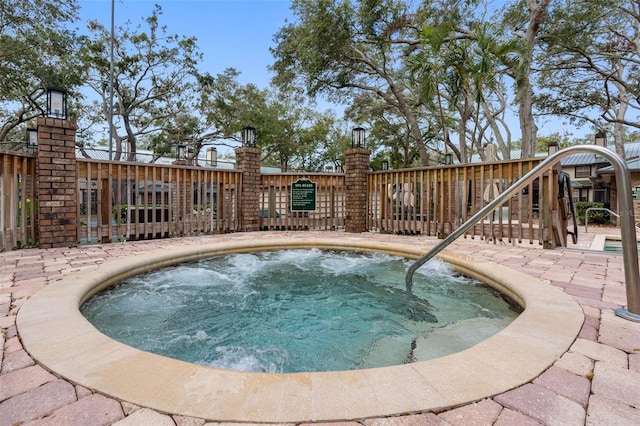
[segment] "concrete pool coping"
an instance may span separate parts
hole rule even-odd
[[[600,251],[604,251],[605,246],[607,240],[611,239],[619,241],[621,241],[621,237],[619,236],[615,236],[603,234],[599,234],[595,236],[589,248],[591,250]]]
[[[606,250],[607,244],[609,242],[614,242],[621,243],[622,237],[619,235],[598,234],[594,236],[593,240],[589,247],[590,250],[605,252],[605,251],[609,254],[617,254],[622,255],[621,251],[610,250]]]
[[[98,332],[79,312],[79,305],[91,295],[121,279],[159,267],[221,254],[289,248],[319,248],[385,252],[416,259],[427,249],[382,242],[369,242],[360,238],[329,239],[319,238],[297,239],[279,238],[270,240],[219,241],[193,246],[153,250],[142,255],[105,263],[96,270],[78,272],[44,288],[27,301],[18,313],[17,326],[25,349],[46,368],[75,383],[118,399],[164,412],[218,421],[266,422],[339,421],[429,411],[439,411],[502,393],[533,380],[562,356],[576,339],[585,317],[579,306],[569,295],[541,280],[492,262],[452,253],[443,253],[440,257],[465,274],[481,278],[521,303],[526,309],[516,320],[499,333],[465,351],[428,361],[383,368],[336,372],[275,374],[226,371],[187,363],[144,352],[114,341]]]

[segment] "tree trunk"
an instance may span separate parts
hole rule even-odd
[[[533,93],[530,78],[533,53],[535,49],[536,39],[542,23],[546,22],[547,16],[547,12],[550,0],[527,0],[527,6],[529,10],[529,25],[524,36],[525,49],[519,76],[516,77],[518,87],[519,113],[520,128],[522,135],[521,142],[522,158],[534,157],[537,133],[537,128],[533,116]]]
[[[531,158],[535,156],[535,150],[537,134],[537,127],[534,120],[532,108],[533,100],[532,101],[533,95],[528,76],[527,79],[526,87],[521,94],[519,105],[519,117],[520,127],[522,135],[521,140],[521,158]]]

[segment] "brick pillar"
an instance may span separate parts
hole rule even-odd
[[[235,149],[236,157],[236,169],[242,172],[242,186],[240,202],[240,231],[256,231],[260,229],[260,191],[261,179],[260,164],[261,149],[253,147],[241,147]]]
[[[346,189],[345,198],[345,228],[347,232],[353,232],[357,233],[367,231],[366,218],[367,220],[367,178],[370,168],[370,160],[371,150],[364,148],[353,148],[345,151],[345,185]]]
[[[37,197],[39,204],[38,212],[39,230],[39,244],[40,248],[69,247],[77,245],[77,233],[78,219],[77,215],[78,195],[76,168],[75,145],[76,123],[65,120],[50,118],[41,117],[37,118],[38,134],[37,165]]]

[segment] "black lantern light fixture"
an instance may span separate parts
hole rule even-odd
[[[186,158],[186,146],[184,145],[178,145],[176,151],[177,160],[185,160]]]
[[[52,118],[67,119],[67,93],[64,89],[56,87],[48,87],[46,92],[47,94],[47,103],[46,116]]]
[[[559,143],[556,141],[551,141],[547,143],[548,149],[548,154],[549,156],[555,154],[559,149]]]
[[[384,170],[384,171],[389,170],[389,161],[387,160],[382,160],[381,165],[381,169]]]
[[[256,131],[255,127],[247,126],[242,129],[242,145],[246,147],[255,147],[256,141]]]
[[[352,148],[363,148],[365,145],[365,129],[361,127],[357,127],[352,130]]]
[[[451,153],[446,153],[445,156],[445,165],[452,165],[453,163],[453,154]]]
[[[37,147],[38,143],[38,132],[36,128],[27,128],[26,131],[27,148],[33,148]]]

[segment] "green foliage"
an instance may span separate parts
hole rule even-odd
[[[18,226],[23,226],[23,225],[27,226],[33,224],[31,215],[32,205],[32,198],[28,197],[25,204],[25,215],[26,217],[24,225],[22,222],[22,203],[18,204]],[[39,206],[39,201],[35,200],[34,210],[37,218]]]
[[[45,106],[44,95],[46,86],[57,86],[65,88],[73,95],[80,82],[80,72],[82,68],[75,54],[78,39],[73,32],[68,29],[68,25],[76,20],[78,6],[76,0],[3,0],[0,4],[0,82],[0,141],[11,140],[24,140],[23,125],[43,113]]]
[[[576,214],[581,225],[585,223],[585,213],[588,208],[603,208],[605,204],[597,202],[577,202],[575,205]],[[594,224],[610,224],[610,217],[608,212],[600,210],[589,211],[589,223]]]
[[[128,205],[122,205],[119,207],[114,205],[112,208],[112,217],[116,222],[117,223],[126,223],[128,214],[127,215],[128,209]]]
[[[421,157],[426,153],[421,126],[430,119],[407,70],[407,60],[419,46],[420,28],[429,13],[417,13],[423,6],[396,0],[378,0],[363,2],[346,2],[299,0],[293,2],[292,9],[297,18],[295,22],[285,25],[275,36],[276,47],[271,50],[276,60],[271,70],[275,71],[274,84],[285,90],[291,87],[302,88],[310,96],[325,94],[332,100],[351,101],[362,96],[374,96],[388,105],[397,117],[403,120],[415,147],[419,150]]]
[[[163,10],[158,5],[142,25],[134,26],[130,21],[116,31],[117,36],[114,44],[114,117],[115,159],[119,159],[126,142],[129,153],[134,156],[137,149],[138,139],[146,135],[175,131],[181,124],[179,120],[194,109],[192,101],[196,97],[194,91],[197,73],[196,66],[202,57],[198,49],[195,38],[183,37],[167,33],[167,28],[158,24]],[[87,68],[87,84],[98,96],[100,101],[94,104],[92,115],[86,119],[101,123],[108,122],[109,113],[110,81],[111,70],[110,57],[111,32],[96,20],[89,23],[90,36],[79,53]],[[163,147],[160,152],[169,151]],[[158,145],[162,143],[152,141]]]

